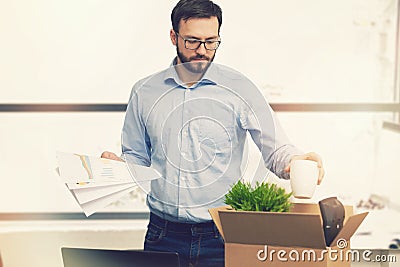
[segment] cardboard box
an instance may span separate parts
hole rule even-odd
[[[320,267],[333,266],[350,266],[355,256],[350,249],[349,241],[368,213],[354,215],[351,207],[346,206],[346,218],[343,228],[330,246],[326,247],[320,212],[318,204],[294,204],[290,212],[283,213],[265,212],[254,212],[236,211],[228,206],[210,209],[210,213],[225,242],[225,267],[294,266]]]

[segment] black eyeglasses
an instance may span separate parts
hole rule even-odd
[[[175,32],[177,36],[181,37],[184,41],[184,45],[186,49],[193,50],[197,50],[203,43],[206,50],[217,50],[221,42],[221,40],[215,40],[215,39],[203,41],[197,39],[191,38],[185,38],[181,36],[180,35],[178,32]]]

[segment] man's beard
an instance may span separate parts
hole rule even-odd
[[[181,62],[184,67],[189,71],[193,73],[204,73],[207,69],[215,57],[215,53],[212,58],[210,58],[206,56],[198,55],[194,57],[189,57],[191,58],[186,57],[179,51],[179,47],[177,45],[177,55]],[[202,59],[206,61],[197,62],[197,61],[194,62],[192,61],[198,59]]]

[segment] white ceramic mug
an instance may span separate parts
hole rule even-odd
[[[315,191],[319,175],[319,171],[317,162],[308,160],[295,160],[291,162],[290,169],[290,182],[293,194],[293,196],[297,198],[307,199],[312,198]]]

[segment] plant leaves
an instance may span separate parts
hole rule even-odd
[[[288,212],[291,206],[290,198],[293,193],[287,193],[283,188],[279,188],[276,184],[265,183],[261,183],[257,182],[254,188],[251,187],[250,183],[246,182],[238,181],[225,196],[225,203],[231,206],[234,210],[251,211],[280,212]]]

